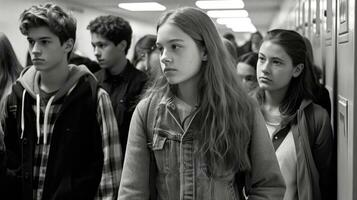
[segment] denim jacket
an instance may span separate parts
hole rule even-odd
[[[158,106],[154,123],[152,148],[156,162],[158,172],[155,178],[156,182],[156,188],[158,192],[158,199],[167,200],[216,200],[220,199],[229,200],[241,200],[240,195],[241,191],[238,191],[238,182],[243,180],[237,179],[237,172],[220,170],[213,176],[209,171],[205,162],[193,154],[198,147],[198,141],[193,137],[197,132],[201,124],[201,120],[197,109],[191,118],[186,130],[183,129],[178,120],[178,113],[170,95],[165,95],[161,100]],[[285,191],[285,184],[279,169],[278,163],[261,114],[256,107],[256,115],[250,142],[249,155],[252,167],[250,172],[245,175],[245,190],[250,200],[259,200],[266,199],[277,200],[282,199]],[[144,99],[138,105],[133,115],[129,131],[129,135],[127,148],[119,193],[119,199],[149,199],[150,194],[149,177],[150,150],[147,146],[146,123],[145,118],[149,103],[150,99]]]

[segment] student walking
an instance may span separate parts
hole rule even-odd
[[[336,199],[334,183],[333,158],[333,136],[329,117],[327,111],[318,105],[313,103],[314,95],[312,91],[314,82],[312,71],[312,65],[307,55],[307,50],[303,38],[295,31],[276,29],[268,32],[259,51],[259,57],[257,67],[257,76],[260,89],[256,95],[266,122],[267,127],[274,146],[279,163],[287,188],[284,198],[284,200],[328,200]]]
[[[258,107],[253,105],[251,101],[241,87],[228,53],[212,20],[202,11],[192,8],[182,8],[165,13],[160,19],[157,28],[157,46],[161,53],[161,67],[165,77],[161,82],[157,82],[148,92],[147,97],[139,103],[133,115],[130,127],[127,149],[123,170],[123,175],[119,191],[119,199],[194,199],[201,200],[208,199],[243,200],[243,187],[249,199],[282,199],[285,188],[273,148],[269,140],[268,134]]]
[[[132,34],[132,30],[129,22],[120,17],[111,15],[100,16],[91,21],[87,27],[91,34],[91,40],[95,55],[102,69],[95,74],[101,86],[109,93],[113,106],[114,111],[119,129],[123,155],[125,155],[130,120],[136,105],[139,97],[142,92],[147,80],[147,76],[142,72],[136,69],[126,57],[126,56],[131,44]]]
[[[13,87],[6,109],[8,113],[5,119],[5,134],[6,156],[5,165],[0,170],[0,190],[1,198],[8,199],[116,199],[121,173],[121,153],[117,125],[108,94],[99,87],[94,77],[85,66],[68,65],[68,58],[73,48],[76,36],[76,21],[60,7],[51,3],[43,5],[35,5],[24,11],[20,17],[20,30],[27,38],[29,45],[29,50],[33,65],[23,70],[22,74]]]

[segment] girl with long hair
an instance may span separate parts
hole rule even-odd
[[[309,59],[303,37],[296,32],[289,30],[276,29],[268,32],[260,48],[257,66],[257,76],[260,89],[256,96],[260,105],[278,160],[287,188],[284,198],[284,200],[320,200],[335,199],[333,193],[335,189],[333,186],[333,135],[329,117],[327,111],[321,107],[313,103],[314,98],[313,89],[316,85],[312,71],[312,67],[311,60]]]
[[[21,71],[22,67],[19,62],[11,44],[9,40],[5,34],[1,32],[0,33],[0,140],[1,142],[2,141],[3,133],[3,129],[2,125],[6,114],[5,112],[6,100],[7,97],[11,92],[12,83],[16,80],[18,76]],[[0,141],[0,150],[2,147],[3,149],[3,146]]]
[[[197,9],[187,7],[169,11],[161,16],[157,26],[157,46],[161,53],[160,58],[164,77],[156,82],[136,108],[131,122],[127,149],[119,192],[119,199],[194,199],[201,200],[208,199],[243,200],[243,187],[248,199],[282,199],[285,190],[285,186],[279,168],[263,119],[258,107],[253,105],[252,101],[241,87],[229,54],[226,49],[212,20],[203,12]]]

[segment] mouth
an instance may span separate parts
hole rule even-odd
[[[176,69],[170,68],[165,68],[164,71],[164,73],[178,71]]]
[[[259,77],[259,80],[262,81],[272,81],[272,80],[266,77]]]
[[[32,58],[32,63],[36,64],[37,63],[43,63],[45,60],[37,58],[33,59]]]

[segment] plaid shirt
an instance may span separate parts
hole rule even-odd
[[[102,142],[104,158],[101,181],[95,199],[116,199],[120,181],[122,166],[121,168],[122,156],[117,124],[109,96],[101,87],[98,91],[97,119],[100,126],[102,137]],[[59,111],[63,102],[58,101],[50,105],[48,115],[48,133],[47,144],[43,144],[43,135],[44,113],[48,99],[41,99],[40,119],[40,132],[41,136],[39,142],[35,148],[35,160],[33,171],[33,199],[41,200],[43,192],[46,170],[50,150],[51,138],[55,121],[57,119]],[[36,114],[36,107],[34,104],[33,108]]]

